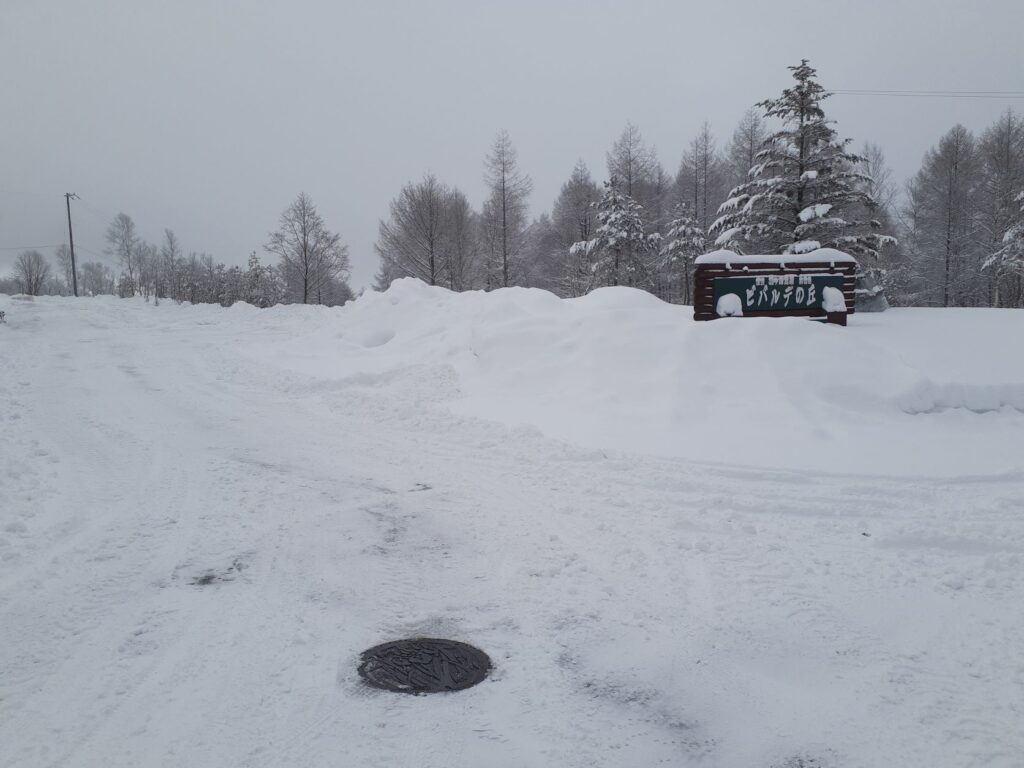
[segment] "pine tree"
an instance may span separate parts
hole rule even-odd
[[[678,204],[675,209],[673,218],[661,242],[659,271],[665,280],[665,285],[656,293],[666,301],[674,301],[688,304],[692,303],[692,282],[691,278],[694,259],[705,251],[705,232],[684,204]]]
[[[1023,302],[1021,276],[1012,247],[1007,252],[1006,234],[1019,224],[1021,207],[1018,195],[1024,187],[1024,119],[1008,109],[982,136],[978,148],[981,171],[979,219],[986,257],[983,262],[982,274],[987,283],[984,287],[990,304],[994,306],[1016,306]]]
[[[878,230],[878,222],[849,220],[846,216],[860,205],[871,211],[876,205],[862,188],[868,178],[859,170],[864,158],[846,151],[850,140],[838,140],[832,121],[826,119],[820,103],[830,95],[815,79],[816,72],[804,59],[799,66],[790,67],[797,85],[784,90],[780,98],[758,103],[768,118],[778,118],[783,128],[767,138],[745,183],[733,189],[719,210],[720,218],[711,226],[719,246],[788,254],[806,253],[821,247],[834,247],[861,258],[877,260],[879,249],[895,241],[891,237],[863,229]]]
[[[619,189],[615,178],[605,183],[605,193],[596,205],[598,226],[592,239],[575,243],[570,249],[570,255],[585,258],[590,276],[590,289],[603,286],[625,285],[644,289],[651,288],[660,235],[646,233],[642,206]]]

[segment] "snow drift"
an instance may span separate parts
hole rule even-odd
[[[665,304],[647,293],[627,288],[604,288],[578,299],[561,300],[544,291],[519,288],[458,294],[409,279],[396,281],[386,293],[368,293],[339,311],[279,309],[255,320],[300,331],[304,342],[298,349],[289,336],[279,344],[262,334],[246,351],[268,364],[350,387],[396,386],[396,378],[422,378],[424,391],[444,380],[446,390],[433,393],[455,412],[541,430],[544,434],[593,448],[648,453],[746,465],[889,474],[1001,473],[1024,468],[1024,355],[1007,353],[1024,337],[1024,313],[1007,310],[894,310],[881,315],[853,315],[846,329],[797,318],[729,319],[694,324],[690,308]],[[426,369],[449,371],[450,376],[424,376]]]

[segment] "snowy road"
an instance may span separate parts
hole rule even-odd
[[[956,767],[1024,765],[1024,473],[1014,472],[926,479],[740,468],[634,453],[617,453],[553,440],[539,430],[451,413],[461,383],[450,364],[418,364],[374,375],[327,379],[267,359],[254,350],[286,348],[315,367],[322,352],[302,331],[343,325],[339,311],[190,308],[108,300],[22,302],[0,296],[9,319],[0,340],[0,766],[686,766]],[[367,690],[354,672],[361,649],[408,635],[444,636],[473,643],[489,653],[497,668],[484,684],[457,694],[414,697]]]

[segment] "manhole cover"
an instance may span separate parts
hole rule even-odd
[[[491,669],[490,658],[482,651],[464,643],[443,639],[415,638],[384,643],[363,652],[358,672],[369,685],[386,690],[416,694],[462,690],[481,682]]]

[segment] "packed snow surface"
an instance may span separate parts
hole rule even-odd
[[[992,310],[901,310],[851,317],[846,328],[792,318],[691,321],[692,311],[622,287],[566,302],[535,289],[458,294],[407,280],[339,309],[186,306],[109,298],[18,301],[0,295],[0,480],[0,766],[622,766],[828,768],[1020,766],[1024,744],[1024,378],[1024,312]],[[419,697],[369,690],[355,674],[360,651],[383,642],[419,634],[468,641],[489,653],[496,667],[486,682],[464,692]]]

